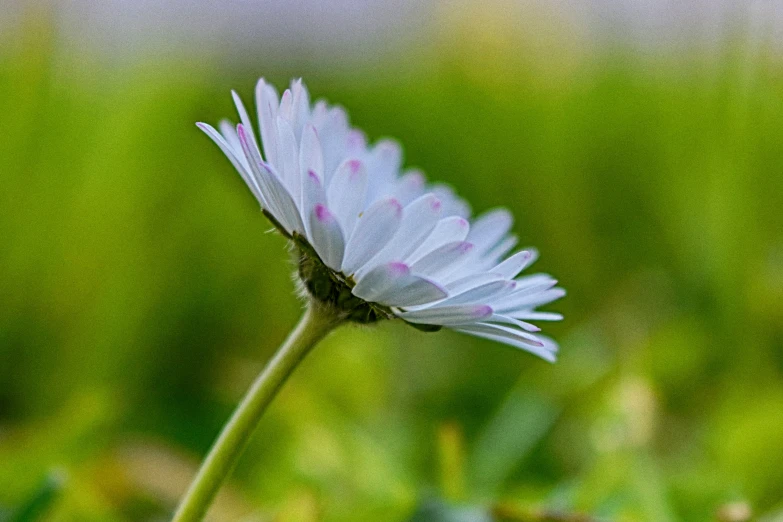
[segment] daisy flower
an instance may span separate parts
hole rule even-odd
[[[370,145],[362,132],[350,126],[345,109],[319,100],[312,105],[307,88],[297,79],[280,97],[274,87],[261,79],[255,88],[256,124],[236,92],[233,96],[241,122],[235,126],[224,119],[216,129],[202,122],[197,125],[217,144],[241,176],[274,226],[293,242],[298,252],[298,273],[311,297],[338,310],[347,320],[368,323],[384,319],[400,319],[424,331],[446,328],[512,345],[553,361],[558,346],[530,322],[561,320],[561,314],[536,310],[566,294],[548,274],[519,275],[537,259],[537,252],[531,248],[512,253],[518,239],[509,233],[513,219],[506,209],[495,209],[471,219],[469,206],[444,184],[429,184],[418,170],[403,170],[401,147],[387,138]]]
[[[298,276],[309,299],[303,317],[249,389],[211,449],[178,507],[172,522],[194,522],[202,519],[268,406],[299,363],[325,335],[344,322],[372,323],[396,318],[427,332],[446,328],[516,346],[554,362],[557,345],[530,322],[560,320],[561,315],[536,309],[565,295],[554,279],[544,274],[519,276],[538,256],[534,249],[512,253],[517,239],[509,234],[513,219],[505,209],[492,210],[472,220],[469,206],[446,185],[429,185],[419,171],[402,169],[402,151],[396,142],[384,139],[370,145],[362,132],[350,126],[344,109],[319,101],[313,104],[300,79],[281,95],[262,79],[256,86],[257,127],[236,92],[234,98],[241,122],[235,126],[224,120],[216,129],[205,123],[198,124],[222,150],[245,181],[267,217],[295,247]]]

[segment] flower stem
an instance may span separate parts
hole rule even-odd
[[[318,342],[341,322],[341,318],[329,309],[317,303],[311,302],[299,323],[255,381],[218,437],[177,509],[172,522],[194,522],[202,520],[221,485],[231,471],[247,444],[265,410],[297,365]]]

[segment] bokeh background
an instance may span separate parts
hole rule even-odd
[[[783,520],[783,10],[775,1],[493,0],[370,1],[32,1],[4,0],[0,17],[0,514],[0,520],[93,521],[165,520],[234,405],[300,315],[283,238],[273,233],[230,163],[193,124],[234,115],[229,89],[248,97],[261,74],[281,87],[302,76],[314,95],[342,104],[372,139],[389,135],[402,141],[407,162],[468,196],[476,213],[499,205],[512,209],[521,243],[538,246],[543,256],[534,268],[557,276],[570,295],[554,306],[567,320],[548,329],[563,347],[555,366],[508,347],[452,333],[424,334],[402,324],[340,329],[307,359],[271,408],[211,514],[212,520],[275,521],[702,521]]]

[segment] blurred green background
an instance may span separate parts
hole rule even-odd
[[[282,87],[301,75],[314,95],[341,104],[372,139],[389,135],[402,141],[407,162],[454,186],[479,212],[500,204],[513,210],[522,244],[536,245],[543,255],[535,268],[555,275],[570,294],[552,308],[567,319],[546,329],[563,347],[555,366],[504,346],[448,332],[427,335],[401,324],[339,330],[308,358],[272,406],[211,514],[213,520],[314,521],[481,521],[586,520],[568,512],[621,521],[783,520],[783,67],[774,47],[735,34],[708,53],[686,46],[676,53],[649,52],[619,43],[588,49],[559,44],[560,36],[521,35],[498,18],[477,23],[468,15],[445,21],[428,45],[355,65],[325,66],[293,47],[289,59],[265,59],[263,50],[228,64],[193,49],[185,58],[151,53],[118,64],[60,45],[57,24],[45,10],[29,12],[0,34],[0,460],[0,520],[92,521],[165,520],[236,401],[299,317],[284,240],[269,229],[253,198],[221,153],[193,124],[235,116],[228,90],[235,88],[247,98],[260,74]]]

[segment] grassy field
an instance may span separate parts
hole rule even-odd
[[[326,73],[322,67],[255,63],[229,69],[196,60],[109,65],[62,51],[46,25],[33,24],[4,39],[0,51],[0,373],[0,520],[93,521],[164,520],[238,398],[298,318],[300,305],[293,293],[284,240],[269,229],[254,200],[224,157],[193,124],[233,116],[229,88],[248,96],[259,74],[282,86],[293,76],[303,76],[314,96],[341,103],[371,138],[394,136],[405,146],[406,162],[455,187],[479,212],[497,205],[512,208],[522,244],[536,245],[543,255],[535,268],[555,275],[570,294],[556,307],[567,319],[548,330],[563,346],[555,366],[504,346],[447,332],[425,334],[398,323],[372,329],[344,328],[315,350],[272,406],[214,511],[215,520],[334,521],[482,521],[548,520],[543,510],[577,512],[616,521],[730,521],[731,509],[750,507],[758,520],[783,520],[783,70],[772,54],[733,44],[709,59],[694,53],[666,61],[615,49],[559,66],[554,55],[531,60],[521,43],[478,59],[467,42],[433,52],[428,66],[404,70],[405,56],[387,68]]]

